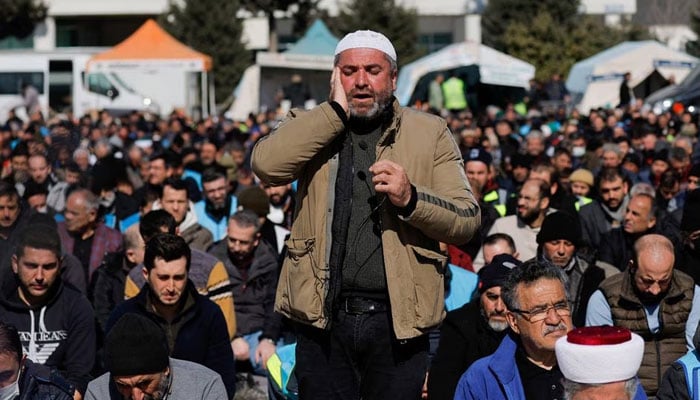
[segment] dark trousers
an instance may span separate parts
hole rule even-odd
[[[427,335],[404,341],[397,341],[394,337],[390,313],[386,311],[382,312],[358,314],[349,314],[344,311],[338,311],[334,317],[331,330],[327,331],[307,326],[299,326],[297,334],[296,360],[295,373],[299,386],[299,400],[313,399],[368,400],[400,399],[405,400],[420,399],[421,391],[428,365],[428,340]]]

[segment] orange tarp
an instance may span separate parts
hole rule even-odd
[[[109,50],[94,56],[90,61],[125,60],[153,60],[194,59],[201,60],[205,70],[211,70],[212,64],[212,58],[185,45],[177,40],[158,25],[153,19],[149,19],[136,31],[126,39]]]

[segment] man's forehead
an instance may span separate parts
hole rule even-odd
[[[389,64],[388,56],[384,53],[378,50],[370,48],[352,48],[354,49],[349,49],[342,52],[338,55],[338,64],[340,67],[347,66],[362,66],[375,65],[388,66]]]
[[[564,286],[560,280],[553,278],[548,278],[544,277],[531,282],[522,282],[518,283],[518,294],[521,299],[527,297],[532,297],[534,302],[540,301],[544,299],[534,297],[543,294],[560,294],[565,298],[564,294],[565,294]]]

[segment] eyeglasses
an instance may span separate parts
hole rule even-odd
[[[554,310],[559,316],[569,316],[571,313],[568,302],[564,301],[551,305],[536,307],[528,311],[529,310],[510,309],[511,312],[517,313],[521,315],[530,322],[538,322],[544,320],[548,315],[550,310]]]

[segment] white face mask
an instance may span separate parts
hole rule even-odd
[[[5,387],[1,388],[0,389],[0,400],[11,400],[16,398],[19,394],[19,387],[18,385],[19,377],[18,375],[18,379],[13,383]]]
[[[585,153],[585,147],[581,146],[576,146],[572,148],[572,155],[575,157],[582,157]]]

